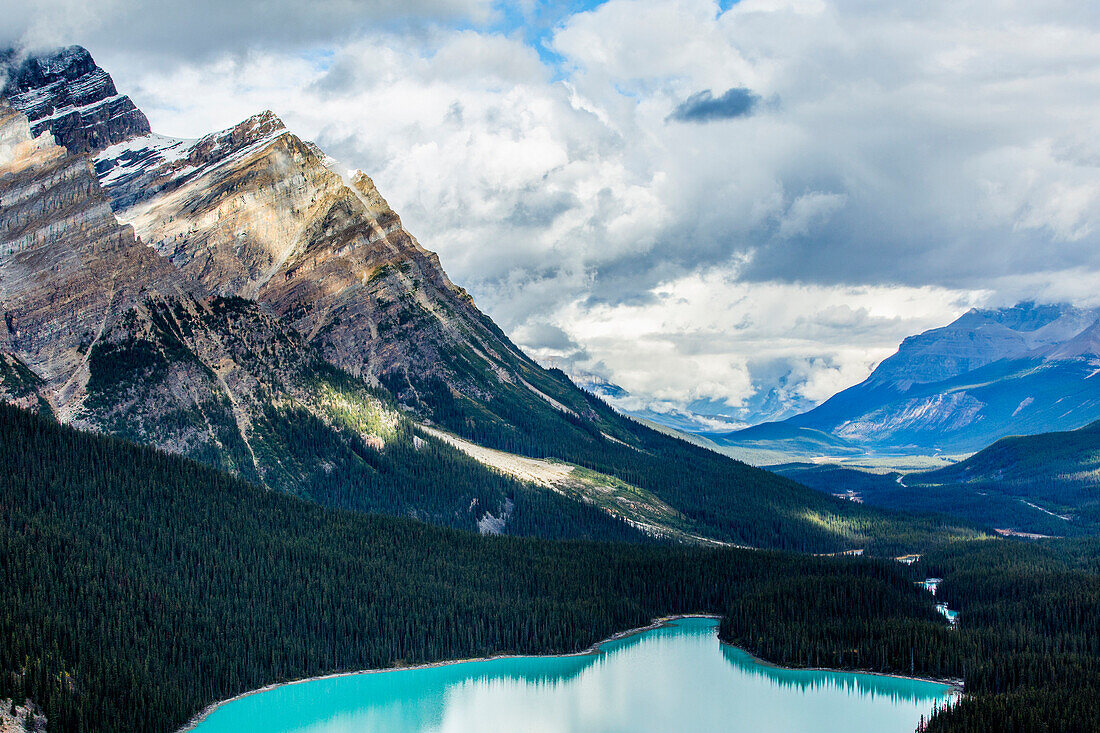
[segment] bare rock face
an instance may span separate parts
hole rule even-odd
[[[369,177],[360,172],[347,176],[315,146],[291,134],[271,112],[264,112],[220,133],[193,142],[148,135],[109,147],[97,156],[95,167],[120,219],[133,225],[142,239],[210,293],[258,300],[296,329],[333,364],[371,382],[384,384],[409,405],[418,402],[418,388],[430,383],[487,399],[501,385],[516,386],[531,396],[539,393],[524,386],[542,373],[473,304],[467,293],[450,282],[436,258],[409,234]]]
[[[13,51],[0,52],[0,71],[6,71],[7,81],[2,93],[16,110],[23,112],[32,123],[32,134],[36,136],[45,131],[51,132],[58,143],[74,153],[94,151],[136,135],[149,134],[150,128],[148,120],[129,98],[118,93],[109,74],[97,66],[89,53],[79,46],[73,46],[52,54],[21,58]]]
[[[290,399],[307,406],[313,399],[311,378],[322,359],[257,303],[209,298],[177,268],[135,237],[132,227],[118,223],[87,156],[72,154],[54,143],[48,131],[33,138],[25,115],[0,105],[0,349],[0,397],[20,405],[54,412],[59,419],[82,427],[108,432],[200,459],[253,480],[261,480],[268,466],[252,452],[253,422],[270,406]]]
[[[35,703],[27,698],[22,705],[14,704],[12,699],[0,699],[0,733],[45,733],[48,721],[41,708]]]
[[[26,116],[5,105],[0,107],[0,306],[3,311],[0,338],[30,369],[61,392],[83,363],[87,350],[114,316],[145,296],[146,291],[169,288],[177,274],[153,252],[138,242],[132,228],[118,223],[86,156],[70,154],[46,132],[34,137]]]

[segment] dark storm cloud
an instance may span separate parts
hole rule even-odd
[[[676,107],[668,119],[683,122],[708,122],[749,116],[754,112],[761,98],[747,88],[735,87],[728,90],[720,96],[715,97],[710,89],[693,95]]]

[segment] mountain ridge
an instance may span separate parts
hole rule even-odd
[[[951,324],[906,338],[895,354],[882,362],[863,382],[842,391],[808,411],[776,423],[768,423],[772,447],[781,451],[785,444],[796,454],[805,454],[801,430],[821,431],[860,450],[900,453],[972,453],[1007,435],[1075,429],[1100,418],[1100,382],[1093,378],[1100,366],[1100,310],[1067,305],[1022,303],[1010,308],[987,310],[972,309]],[[725,446],[749,445],[762,426],[707,437]]]

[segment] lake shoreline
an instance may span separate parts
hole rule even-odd
[[[535,655],[502,654],[494,656],[444,660],[404,666],[369,669],[318,675],[288,681],[272,683],[208,705],[174,733],[190,733],[215,711],[223,706],[247,697],[269,691],[276,688],[322,680],[361,675],[434,668],[465,663],[538,657],[554,657],[563,658],[598,655],[604,645],[661,628],[679,620],[704,618],[718,620],[722,617],[716,614],[699,613],[695,614],[680,614],[656,618],[646,625],[618,632],[593,644],[581,651],[561,654]],[[747,650],[725,642],[719,637],[719,643],[745,652],[757,664],[774,668],[795,671],[817,671],[862,674],[934,683],[948,686],[954,694],[963,694],[960,680],[943,680],[860,670],[821,668],[787,667],[760,659]]]
[[[788,671],[795,671],[841,673],[847,673],[891,678],[914,681],[925,682],[946,686],[950,688],[950,693],[960,695],[964,694],[964,680],[955,678],[945,678],[923,677],[860,669],[821,667],[793,667],[771,662],[757,656],[743,647],[728,643],[719,638],[720,644],[739,650],[749,655],[753,662],[761,666]]]

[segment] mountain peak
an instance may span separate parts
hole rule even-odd
[[[958,324],[972,327],[977,322],[995,324],[1019,332],[1033,332],[1045,327],[1067,315],[1075,313],[1079,310],[1069,303],[1042,304],[1031,301],[1023,301],[1009,307],[986,309],[972,308],[952,325]]]
[[[273,111],[265,110],[247,118],[239,123],[227,129],[207,135],[193,144],[190,155],[192,163],[206,162],[249,149],[261,142],[267,142],[289,131],[281,120]]]
[[[1010,307],[995,309],[971,309],[950,324],[905,339],[895,354],[882,362],[871,375],[870,381],[877,384],[892,384],[906,391],[915,384],[931,383],[959,375],[1001,359],[1022,357],[1036,350],[1049,348],[1073,338],[1096,320],[1098,313],[1066,304],[1036,304],[1032,302],[1023,302]]]
[[[80,46],[74,45],[54,51],[42,54],[21,54],[13,49],[7,49],[0,55],[12,68],[3,93],[22,93],[58,82],[72,82],[94,73],[102,71],[95,63],[88,51]],[[12,62],[19,62],[17,66]]]
[[[22,55],[10,49],[0,53],[0,71],[6,74],[7,80],[1,93],[15,109],[25,114],[30,121],[32,133],[36,136],[45,130],[50,131],[58,143],[75,153],[96,151],[134,136],[148,134],[151,130],[148,120],[128,97],[119,94],[109,74],[97,65],[88,51],[80,46],[70,46],[53,52]]]
[[[271,110],[264,110],[247,118],[230,129],[233,133],[247,139],[260,139],[280,131],[286,130],[286,126],[278,116]]]

